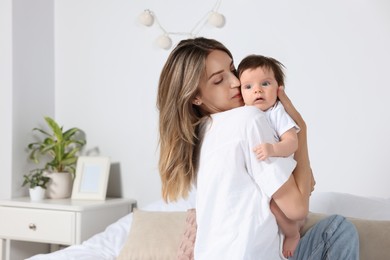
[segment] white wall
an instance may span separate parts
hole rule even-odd
[[[33,140],[32,135],[32,128],[41,126],[44,115],[54,116],[54,90],[55,92],[54,82],[54,2],[47,0],[36,0],[32,1],[18,0],[13,0],[13,36],[12,41],[13,53],[13,82],[12,93],[13,105],[12,110],[13,114],[12,119],[13,151],[12,156],[13,160],[12,191],[12,196],[15,197],[26,195],[26,188],[21,187],[23,179],[22,177],[27,171],[37,167],[28,161],[27,144]]]
[[[1,102],[0,119],[1,123],[0,134],[1,141],[0,150],[0,160],[3,171],[3,181],[0,187],[0,198],[7,198],[21,196],[26,194],[26,189],[21,187],[23,175],[33,166],[28,163],[26,147],[31,140],[31,129],[39,124],[43,115],[54,115],[54,5],[51,1],[45,0],[26,1],[22,0],[14,0],[12,1],[1,1],[0,10],[0,39],[0,78]]]
[[[0,35],[1,39],[0,44],[0,114],[0,120],[2,127],[0,127],[0,163],[5,174],[3,173],[0,191],[0,197],[11,197],[12,161],[12,86],[12,10],[11,0],[5,0],[0,2]]]
[[[297,1],[278,0],[263,2],[253,0],[233,1],[223,0],[220,9],[228,21],[223,29],[217,29],[206,26],[199,35],[218,39],[231,49],[238,65],[239,60],[251,53],[258,53],[275,57],[287,66],[287,91],[305,118],[309,127],[309,141],[312,166],[317,177],[317,191],[339,191],[368,196],[390,197],[390,193],[387,187],[390,177],[386,162],[390,140],[387,134],[390,129],[390,105],[386,99],[390,93],[389,83],[387,78],[390,40],[390,4],[387,0]],[[169,53],[154,46],[153,41],[160,33],[157,26],[146,28],[137,23],[136,18],[143,10],[148,8],[155,12],[163,26],[169,31],[190,31],[201,17],[214,5],[214,1],[150,0],[139,1],[109,0],[69,0],[55,1],[54,14],[54,68],[55,94],[55,108],[47,106],[47,113],[55,112],[56,119],[66,127],[78,126],[87,132],[88,149],[99,148],[101,155],[110,155],[120,173],[122,195],[137,199],[141,206],[160,197],[160,182],[157,170],[158,153],[157,138],[158,115],[155,104],[157,84],[160,71]],[[42,122],[40,111],[32,121]],[[28,112],[31,105],[19,107]],[[26,127],[24,134],[19,130],[18,135],[30,134]],[[182,38],[174,37],[175,43]]]
[[[230,48],[235,56],[237,64],[246,54],[259,53],[275,57],[287,66],[287,91],[308,122],[311,160],[317,181],[317,191],[339,191],[368,196],[390,197],[388,186],[390,177],[386,161],[389,147],[390,118],[387,114],[390,110],[390,105],[386,99],[390,93],[389,83],[387,78],[390,40],[390,3],[384,0],[364,1],[296,1],[278,0],[265,2],[247,0],[243,1],[223,1],[219,10],[226,16],[227,22],[225,27],[221,29],[206,27],[199,34],[220,40]],[[157,83],[160,71],[169,52],[155,47],[153,41],[160,33],[156,25],[150,28],[143,27],[137,24],[136,17],[145,9],[152,9],[167,31],[190,31],[198,20],[213,6],[214,2],[173,0],[165,1],[87,1],[69,0],[56,2],[55,14],[56,26],[56,118],[69,126],[78,125],[87,132],[89,147],[98,146],[102,154],[109,155],[120,164],[124,196],[136,198],[141,205],[159,197],[160,185],[157,169],[157,112],[155,106]],[[175,44],[181,37],[174,38]]]
[[[26,194],[26,189],[21,187],[23,174],[27,173],[30,167],[25,150],[26,146],[31,140],[31,129],[38,124],[43,115],[49,114],[54,115],[54,24],[54,3],[49,0],[36,0],[32,1],[18,0],[1,0],[0,5],[0,119],[1,124],[0,131],[0,161],[1,169],[0,198],[20,197]],[[48,246],[44,244],[11,241],[12,258],[16,260],[25,258],[35,253],[47,251]],[[0,259],[2,251],[0,247]]]

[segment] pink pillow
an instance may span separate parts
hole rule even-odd
[[[196,213],[195,209],[189,209],[187,212],[186,222],[185,226],[185,230],[183,235],[181,239],[180,245],[177,254],[177,260],[194,260],[194,245],[196,237],[197,226],[196,219]]]

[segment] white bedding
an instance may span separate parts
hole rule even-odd
[[[27,260],[47,260],[51,259],[62,260],[69,260],[73,259],[82,260],[105,260],[116,259],[127,238],[132,221],[132,214],[129,214],[107,227],[105,231],[96,235],[79,245],[74,245],[50,254],[41,255],[37,255]],[[331,214],[339,214],[350,217],[378,220],[390,220],[390,199],[372,198],[362,197],[344,193],[324,192],[314,192],[311,198],[310,207],[310,211],[318,213]],[[153,211],[185,211],[190,208],[194,208],[194,196],[190,196],[189,200],[181,200],[175,203],[167,204],[160,200],[142,209]]]
[[[132,214],[129,214],[107,227],[105,231],[94,236],[84,242],[80,245],[74,245],[58,251],[48,254],[40,254],[27,259],[26,260],[83,260],[113,260],[118,256],[127,238],[132,222]],[[152,211],[185,211],[188,209],[195,207],[195,198],[194,194],[191,194],[187,200],[180,200],[177,202],[168,204],[160,200],[141,209]]]

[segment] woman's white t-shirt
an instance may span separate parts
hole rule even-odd
[[[214,114],[203,126],[203,137],[201,146],[197,179],[196,207],[198,227],[194,254],[196,259],[206,260],[215,259],[232,259],[236,260],[263,259],[280,259],[279,248],[280,244],[276,220],[269,207],[271,197],[287,180],[295,167],[296,163],[292,158],[271,158],[264,161],[257,160],[253,151],[254,146],[264,142],[275,143],[274,134],[263,112],[256,107],[245,106],[224,112]]]

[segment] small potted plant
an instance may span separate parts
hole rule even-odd
[[[28,184],[30,197],[32,201],[38,201],[44,199],[45,197],[46,186],[50,180],[50,178],[44,175],[42,169],[35,169],[30,172],[30,174],[22,176],[24,177],[24,181],[22,185],[23,186],[27,186]]]
[[[29,159],[38,164],[44,157],[46,160],[43,169],[45,174],[51,179],[48,185],[46,193],[48,197],[57,199],[70,197],[72,189],[73,181],[79,152],[86,143],[85,136],[81,129],[74,127],[65,131],[56,121],[49,117],[44,117],[50,131],[39,128],[32,129],[43,135],[39,141],[28,144],[28,148],[30,151]]]

